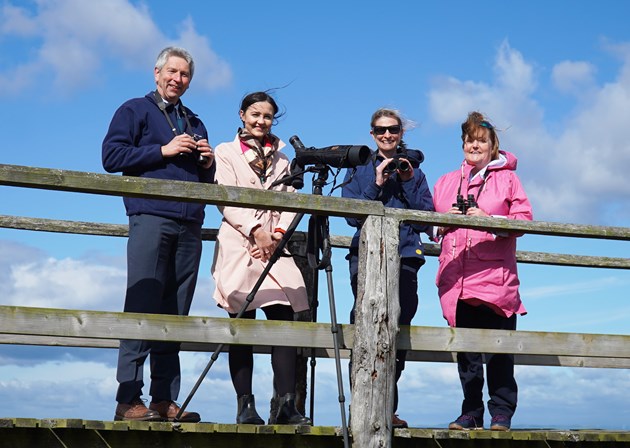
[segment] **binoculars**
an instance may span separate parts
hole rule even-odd
[[[392,174],[397,171],[404,172],[410,171],[412,168],[411,164],[406,160],[402,160],[401,157],[406,157],[406,154],[396,154],[383,170],[383,173]]]
[[[457,207],[463,214],[467,214],[466,213],[469,208],[478,207],[475,198],[473,194],[468,194],[467,199],[464,199],[463,195],[459,194],[456,199],[456,203],[453,203],[453,207]]]

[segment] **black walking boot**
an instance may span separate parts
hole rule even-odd
[[[308,417],[302,416],[296,408],[295,399],[296,395],[292,393],[288,393],[281,397],[280,398],[279,406],[275,420],[277,424],[304,425],[312,425],[312,421]]]
[[[238,397],[238,408],[236,422],[238,424],[243,424],[264,425],[264,421],[259,415],[256,410],[255,406],[255,402],[254,395],[250,394]]]

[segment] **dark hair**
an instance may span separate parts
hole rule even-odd
[[[462,134],[461,136],[462,142],[465,142],[466,136],[475,137],[480,130],[487,129],[489,132],[490,139],[492,144],[491,153],[491,159],[494,160],[499,158],[499,139],[495,128],[485,116],[478,111],[474,111],[469,113],[466,121],[461,124]]]
[[[239,110],[245,113],[250,106],[255,103],[260,102],[268,102],[272,106],[274,113],[274,125],[277,121],[285,112],[279,113],[279,108],[274,98],[268,93],[270,91],[260,91],[247,94],[242,100]]]

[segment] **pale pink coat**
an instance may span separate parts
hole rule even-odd
[[[458,300],[464,300],[473,305],[483,303],[502,316],[509,317],[515,313],[522,314],[527,313],[520,299],[516,257],[516,237],[521,234],[508,234],[500,236],[485,231],[462,228],[450,228],[442,238],[436,282],[444,317],[450,326],[456,326],[456,310]],[[469,184],[470,173],[473,167],[464,162],[460,169],[442,176],[435,185],[433,197],[436,212],[443,213],[450,209],[456,200],[457,192],[461,181],[461,194],[466,198],[468,194],[474,194],[480,208],[490,215],[509,219],[532,220],[532,209],[520,181],[515,172],[517,161],[516,156],[501,150],[501,161],[494,161],[493,165],[488,166],[485,184],[478,198],[477,193],[482,183],[482,178],[478,176]]]
[[[245,302],[246,298],[253,289],[267,263],[250,256],[249,251],[255,241],[248,235],[257,224],[270,231],[280,227],[286,231],[295,215],[291,213],[259,209],[228,207],[218,207],[224,217],[218,232],[212,272],[216,287],[213,297],[219,305],[231,313],[237,313]],[[289,173],[289,159],[278,150],[274,155],[272,172],[263,185],[250,167],[242,153],[238,137],[232,142],[219,144],[215,149],[216,179],[217,183],[223,185],[280,191],[293,191],[293,188],[281,185],[271,188],[270,184]],[[291,305],[295,312],[309,309],[305,285],[301,273],[291,257],[280,257],[273,266],[248,308],[250,310],[274,304]],[[286,146],[281,141],[280,148]]]

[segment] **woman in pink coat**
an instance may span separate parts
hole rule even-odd
[[[218,233],[212,272],[216,285],[214,300],[234,318],[245,305],[247,296],[252,290],[295,214],[262,209],[219,207],[223,217]],[[282,184],[272,187],[271,184],[289,173],[289,159],[280,151],[284,144],[270,131],[278,115],[278,107],[274,99],[266,92],[255,92],[244,97],[239,112],[243,127],[239,129],[234,141],[218,145],[215,150],[216,180],[218,184],[278,191],[288,191],[293,189]],[[309,309],[303,277],[291,257],[280,257],[273,266],[242,318],[255,319],[257,307],[263,310],[268,320],[293,320],[293,313]],[[281,424],[312,424],[310,420],[299,413],[295,406],[295,365],[297,352],[295,347],[272,347],[271,357],[274,374],[274,387],[281,399],[277,414],[269,420]],[[252,389],[253,351],[251,346],[231,345],[229,353],[229,364],[232,380],[237,396],[238,409],[236,422],[240,424],[265,424],[256,411]]]
[[[527,313],[519,297],[516,255],[516,233],[497,234],[485,231],[462,228],[445,227],[437,229],[442,247],[436,281],[443,314],[449,325],[453,327],[516,330],[516,315]],[[478,112],[471,112],[462,126],[462,145],[465,159],[460,168],[441,177],[434,187],[434,203],[436,212],[474,216],[490,216],[511,219],[532,220],[531,205],[515,172],[517,160],[511,153],[499,150],[499,140],[494,126]],[[488,391],[490,396],[487,407],[492,417],[491,430],[509,430],[517,402],[517,386],[514,376],[514,357],[507,354],[486,354]],[[458,369],[464,395],[461,416],[449,425],[449,429],[482,429],[484,409],[482,391],[484,380],[482,357],[480,353],[457,353]]]

